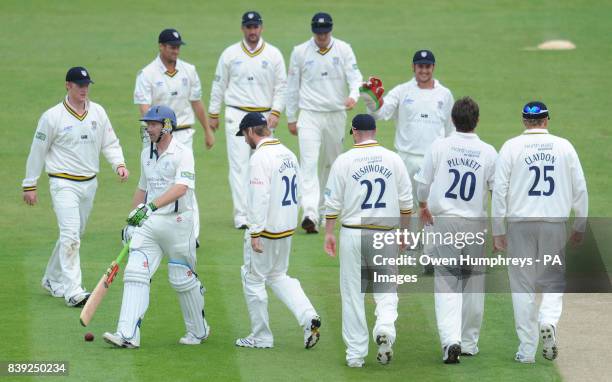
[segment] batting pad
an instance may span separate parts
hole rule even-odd
[[[168,263],[168,269],[169,281],[172,286],[177,292],[187,332],[191,333],[198,338],[203,338],[207,336],[204,315],[204,306],[203,289],[202,285],[190,267],[186,265],[174,263]]]
[[[123,338],[138,346],[140,345],[140,327],[141,321],[148,307],[149,301],[149,293],[150,287],[149,283],[126,281],[124,284],[124,289],[121,309],[117,331],[121,334]]]

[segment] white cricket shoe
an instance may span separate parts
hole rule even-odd
[[[271,348],[274,346],[271,344],[266,344],[256,339],[251,335],[248,336],[244,338],[242,338],[236,339],[235,346],[250,348]]]
[[[557,358],[558,354],[558,350],[556,336],[556,331],[554,326],[549,324],[541,325],[540,332],[542,341],[543,349],[543,357],[546,359],[551,361]]]
[[[304,327],[304,344],[306,349],[309,349],[313,347],[318,343],[320,336],[319,328],[321,327],[321,320],[319,316],[315,315],[311,320],[311,322]]]
[[[382,335],[377,335],[376,340],[378,347],[377,359],[380,364],[387,365],[392,359],[393,355],[392,344],[386,334],[380,334]]]
[[[515,357],[515,361],[526,364],[531,364],[535,363],[535,359],[533,358],[528,358],[518,353],[516,353]]]
[[[360,368],[364,367],[365,362],[363,358],[354,358],[352,359],[348,359],[347,362],[347,366],[351,368]]]
[[[135,349],[139,348],[139,344],[129,341],[123,338],[120,333],[113,334],[106,331],[103,336],[104,341],[116,347],[123,348]]]
[[[179,344],[188,345],[198,345],[200,344],[208,338],[210,334],[210,326],[208,326],[209,325],[205,323],[205,335],[202,337],[198,337],[193,334],[189,332],[179,340]]]
[[[67,306],[72,307],[81,307],[85,305],[91,294],[92,293],[86,292],[85,291],[83,292],[71,297],[66,303]]]
[[[451,345],[445,346],[444,349],[443,362],[446,364],[455,364],[460,363],[461,346],[458,344],[453,344]]]
[[[60,287],[54,289],[52,286],[51,282],[47,279],[43,279],[41,285],[44,289],[48,291],[51,296],[54,297],[63,298],[64,296],[64,289]]]

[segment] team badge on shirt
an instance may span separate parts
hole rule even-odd
[[[91,126],[92,130],[96,130],[97,128],[97,123],[96,121],[92,121],[91,124]]]
[[[439,109],[442,109],[443,107],[443,101],[438,101],[437,104]]]
[[[187,85],[188,87],[188,79],[186,78],[182,78],[182,85],[186,87]]]
[[[262,68],[265,69],[267,68],[269,64],[268,61],[264,60],[262,62]]]
[[[335,65],[339,65],[340,61],[339,57],[333,57],[333,64]]]

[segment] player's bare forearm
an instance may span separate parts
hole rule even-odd
[[[192,108],[195,114],[198,119],[204,130],[205,138],[205,142],[207,149],[211,149],[214,145],[215,141],[214,130],[210,123],[206,115],[206,110],[204,104],[200,99],[196,101],[191,101]]]
[[[135,208],[140,204],[144,203],[146,195],[146,192],[138,188],[137,188],[133,196],[132,208]]]
[[[212,133],[212,130],[209,124],[208,117],[207,119],[206,113],[206,109],[202,101],[200,100],[196,100],[198,101],[191,101],[192,108],[198,120],[205,131],[206,132],[208,132]]]
[[[402,231],[406,230],[408,229],[410,225],[410,221],[412,216],[412,214],[401,214],[400,217],[400,227]]]
[[[147,104],[139,104],[139,109],[141,116],[141,117],[150,109],[151,105]]]
[[[153,202],[156,207],[159,208],[163,207],[171,203],[173,203],[181,197],[184,196],[188,189],[188,186],[181,184],[175,184],[163,194],[154,200]]]
[[[327,218],[325,226],[325,236],[324,249],[327,254],[331,257],[336,257],[336,239],[334,234],[334,230],[336,222],[336,219],[331,219]]]

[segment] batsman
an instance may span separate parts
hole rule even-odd
[[[133,200],[134,210],[128,215],[128,224],[123,230],[123,238],[126,243],[131,239],[129,247],[129,257],[124,274],[124,291],[119,321],[116,333],[104,333],[104,340],[117,347],[136,348],[140,347],[140,327],[148,306],[151,280],[164,256],[167,255],[169,283],[177,292],[186,328],[186,334],[179,340],[179,344],[198,345],[209,336],[210,329],[204,317],[204,288],[196,272],[195,239],[193,229],[195,174],[192,150],[173,139],[172,132],[177,127],[175,113],[167,106],[152,106],[140,120],[147,123],[146,131],[152,144],[141,152],[141,175]]]

